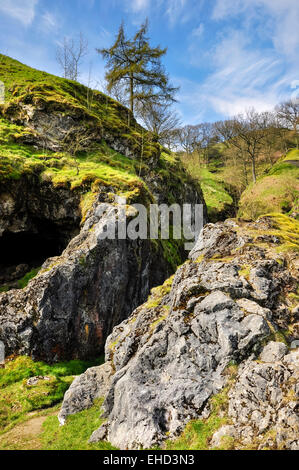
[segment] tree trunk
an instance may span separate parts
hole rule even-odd
[[[253,182],[256,183],[256,171],[255,158],[253,155],[252,160],[252,172]]]
[[[133,115],[134,111],[134,89],[133,74],[131,74],[130,79],[130,109]]]
[[[245,183],[246,186],[248,186],[247,168],[246,161],[247,160],[243,159],[243,168]]]

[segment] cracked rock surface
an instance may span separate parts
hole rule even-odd
[[[159,288],[154,289],[147,303],[136,309],[129,318],[114,328],[106,343],[106,359],[111,364],[114,374],[103,405],[106,422],[91,436],[91,443],[104,438],[120,449],[147,448],[162,444],[164,440],[174,438],[181,432],[188,421],[202,416],[210,397],[219,392],[226,384],[225,370],[231,363],[240,364],[237,382],[230,395],[228,415],[231,422],[229,429],[222,430],[214,439],[214,445],[229,431],[230,436],[243,442],[242,431],[249,440],[257,433],[265,433],[274,422],[278,425],[275,445],[284,445],[291,450],[297,446],[292,429],[296,429],[296,407],[292,399],[284,406],[279,406],[287,401],[288,386],[297,376],[298,354],[287,354],[288,349],[286,345],[273,340],[280,323],[296,321],[292,316],[292,310],[282,301],[282,293],[296,288],[296,274],[289,266],[276,260],[270,243],[268,248],[253,245],[251,238],[232,221],[205,226],[194,249],[190,254],[190,260],[180,267],[174,277]],[[285,319],[281,319],[281,311],[285,311]],[[248,273],[243,274],[245,263]],[[299,392],[295,386],[294,393]]]

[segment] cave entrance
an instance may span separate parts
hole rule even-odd
[[[23,281],[25,275],[25,283],[29,273],[29,279],[35,275],[40,267],[48,258],[61,255],[71,239],[79,233],[79,227],[74,226],[74,224],[67,224],[60,226],[50,221],[37,219],[32,222],[32,229],[24,232],[5,232],[0,239],[0,290],[5,291],[14,288],[21,288],[25,286]]]

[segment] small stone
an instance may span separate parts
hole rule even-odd
[[[288,350],[287,346],[284,343],[280,342],[276,342],[270,341],[264,348],[262,352],[260,357],[263,362],[270,362],[268,363],[280,361],[286,354],[287,354]]]
[[[236,439],[238,435],[237,431],[235,427],[231,425],[227,425],[223,426],[217,431],[214,434],[211,441],[210,447],[214,448],[215,446],[216,448],[221,447],[221,446],[223,442],[223,438],[227,436]]]
[[[50,377],[44,376],[36,376],[28,379],[26,383],[28,387],[29,386],[34,386],[38,384],[38,382],[43,381],[50,381],[51,379]]]
[[[105,439],[107,435],[107,423],[103,423],[98,429],[93,432],[89,440],[89,443],[96,443],[105,440]]]

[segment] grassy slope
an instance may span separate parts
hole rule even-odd
[[[152,195],[142,175],[153,177],[170,203],[176,202],[185,183],[196,184],[185,171],[181,162],[172,155],[163,150],[155,168],[150,167],[147,163],[147,158],[159,148],[159,144],[146,142],[144,129],[130,115],[130,126],[128,126],[128,115],[130,111],[109,97],[97,91],[91,90],[80,84],[33,69],[0,54],[0,78],[5,84],[6,102],[0,109],[0,185],[4,186],[8,180],[17,180],[23,177],[33,177],[50,182],[57,187],[65,187],[80,193],[83,218],[93,203],[96,194],[99,190],[120,194],[127,198],[128,202],[140,202],[148,204],[152,201]],[[32,134],[32,130],[12,122],[19,107],[19,103],[27,103],[34,106],[44,105],[49,112],[75,115],[86,124],[91,122],[111,135],[124,136],[132,143],[136,142],[136,159],[131,159],[111,149],[105,141],[94,145],[87,151],[78,153],[75,158],[66,152],[55,152],[31,146],[25,143]],[[161,244],[167,260],[174,270],[182,261],[180,250],[181,248],[175,240],[163,240]],[[140,138],[143,138],[143,153],[140,157]]]
[[[299,210],[299,167],[285,162],[284,160],[296,160],[298,157],[298,150],[291,150],[282,161],[276,163],[266,175],[259,178],[256,184],[252,184],[243,192],[240,202],[240,206],[238,214],[239,217],[248,220],[254,220],[264,214],[273,212],[278,213],[291,213]]]
[[[84,190],[94,183],[110,186],[117,190],[132,191],[142,184],[136,173],[140,170],[140,165],[114,151],[103,142],[89,153],[82,153],[75,159],[66,153],[56,153],[37,149],[20,143],[32,132],[24,127],[13,124],[5,118],[10,116],[20,101],[35,105],[45,103],[48,110],[58,110],[63,113],[77,113],[83,119],[95,122],[98,126],[106,128],[112,133],[122,133],[133,140],[141,129],[134,120],[129,128],[127,124],[127,110],[115,101],[99,92],[90,90],[81,84],[67,80],[33,69],[5,56],[0,55],[0,77],[5,85],[5,103],[2,107],[3,115],[0,121],[0,181],[10,178],[17,179],[24,174],[38,174],[43,179],[51,179],[55,185],[64,185],[74,189],[79,187]],[[89,94],[93,96],[91,106],[88,101]]]
[[[227,190],[225,181],[219,172],[212,172],[210,168],[199,164],[197,155],[186,156],[182,156],[182,161],[187,172],[194,178],[198,180],[201,186],[207,207],[209,219],[211,221],[215,221],[225,219],[228,213],[233,212],[233,199]]]
[[[74,189],[79,189],[84,193],[90,190],[96,191],[100,184],[133,198],[143,189],[147,188],[141,176],[152,173],[163,182],[167,195],[175,194],[184,183],[191,182],[191,178],[186,174],[180,161],[163,151],[155,169],[150,169],[146,161],[153,153],[161,150],[159,144],[152,142],[148,139],[144,130],[130,114],[129,110],[114,100],[98,91],[91,90],[81,84],[30,68],[6,56],[0,54],[0,79],[5,83],[5,104],[0,107],[0,183],[8,179],[18,179],[24,174],[37,174],[43,179],[51,180],[55,186],[62,185]],[[105,141],[92,147],[89,152],[80,152],[76,159],[64,152],[53,152],[35,148],[21,143],[32,131],[25,127],[13,124],[11,120],[20,102],[35,106],[44,105],[49,112],[57,111],[63,114],[75,115],[85,123],[93,123],[100,129],[105,129],[110,135],[123,136],[132,144],[136,143],[136,161],[113,151]],[[130,115],[130,125],[128,125],[128,115]]]
[[[6,432],[14,426],[27,418],[28,413],[49,408],[62,401],[64,394],[69,387],[73,380],[74,376],[82,373],[89,367],[103,363],[103,358],[92,362],[75,360],[67,362],[50,365],[40,362],[34,362],[28,357],[21,356],[11,361],[7,361],[5,365],[5,369],[0,369],[0,434]],[[31,386],[27,385],[28,378],[37,376],[47,376],[50,380],[41,380],[35,385]]]
[[[134,119],[129,110],[111,98],[96,90],[92,90],[81,84],[34,69],[4,55],[0,54],[0,78],[5,84],[5,103],[2,110],[8,115],[14,115],[19,102],[30,105],[46,107],[48,111],[59,111],[65,114],[75,115],[90,124],[96,124],[99,129],[107,130],[111,134],[126,137],[136,151],[140,150],[143,129]],[[158,144],[144,141],[144,158],[150,157],[153,151],[157,150]]]
[[[299,159],[299,150],[297,149],[294,149],[290,150],[287,154],[285,158],[285,160],[293,160],[298,161]]]
[[[68,418],[65,426],[60,427],[57,416],[64,394],[72,382],[75,375],[81,374],[89,367],[103,363],[103,358],[93,362],[75,360],[67,362],[50,365],[40,362],[33,362],[29,357],[20,357],[6,362],[5,369],[0,369],[0,450],[31,449],[30,440],[34,441],[34,448],[50,450],[101,450],[114,448],[108,443],[102,442],[93,445],[88,444],[88,440],[93,431],[97,429],[103,421],[100,417],[102,400],[96,401],[93,407]],[[42,430],[32,430],[33,435],[26,436],[26,424],[30,429],[30,422],[38,417],[42,418],[43,423]],[[35,385],[27,385],[28,377],[45,376],[50,380],[41,380]]]

